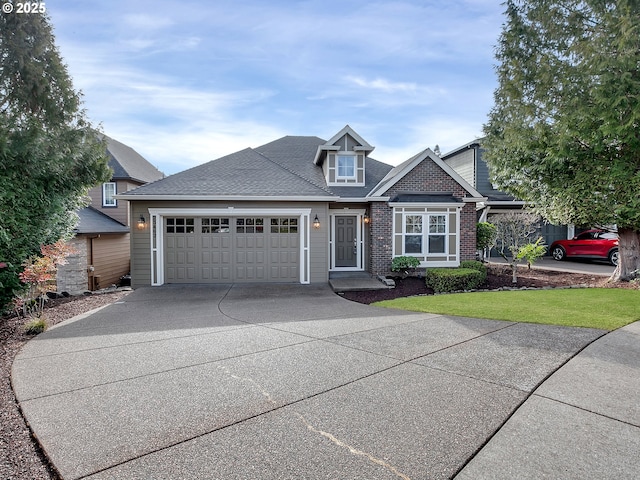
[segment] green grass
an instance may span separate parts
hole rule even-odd
[[[478,292],[445,295],[408,297],[374,303],[375,306],[450,315],[510,321],[614,330],[640,319],[640,291],[636,290],[609,288],[588,288],[583,289],[528,290],[520,291]]]

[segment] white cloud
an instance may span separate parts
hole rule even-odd
[[[422,139],[424,146],[433,149],[437,143],[443,155],[452,150],[469,142],[482,137],[482,125],[474,120],[468,121],[463,118],[453,117],[441,117],[428,120],[411,127],[411,135],[415,140]]]
[[[331,0],[284,1],[188,0],[180,4],[166,0],[111,1],[92,4],[81,2],[51,4],[50,10],[61,52],[69,66],[76,87],[83,90],[89,117],[103,124],[107,134],[130,145],[168,174],[249,147],[254,147],[288,134],[330,136],[348,123],[376,147],[373,157],[394,165],[437,143],[444,153],[481,135],[482,124],[492,102],[492,48],[499,32],[502,7],[492,0],[454,0],[445,3],[404,0],[372,2],[358,0],[342,3]]]
[[[124,126],[118,123],[105,124],[105,133],[110,136],[132,147],[167,175],[213,160],[249,147],[256,147],[285,135],[286,133],[272,126],[248,122],[244,123],[240,122],[229,125],[223,121],[217,122],[204,122],[197,126],[188,124],[178,128],[144,123]]]
[[[398,92],[403,93],[414,93],[421,89],[416,83],[410,82],[391,82],[382,78],[377,78],[373,80],[367,80],[363,78],[354,76],[347,76],[346,80],[356,85],[367,89],[378,90],[387,93],[394,93]]]
[[[124,15],[123,20],[127,28],[131,28],[137,31],[154,31],[168,27],[175,23],[170,18],[166,17],[150,15],[147,11],[146,13]]]

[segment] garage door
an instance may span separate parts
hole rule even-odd
[[[298,282],[300,249],[299,242],[299,219],[286,217],[165,217],[164,222],[165,268],[166,283]]]

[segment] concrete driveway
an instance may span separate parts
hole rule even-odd
[[[585,274],[605,277],[609,277],[614,273],[615,267],[602,260],[569,259],[564,261],[557,261],[549,256],[545,256],[534,263],[533,268],[537,269],[557,271],[572,273]],[[507,264],[505,260],[500,257],[491,257],[490,263]],[[521,268],[526,268],[526,264],[521,262]]]
[[[117,303],[82,318],[63,323],[27,343],[13,364],[13,386],[26,418],[53,464],[65,479],[176,478],[231,479],[399,479],[474,478],[544,478],[546,468],[550,478],[578,478],[575,464],[586,465],[592,478],[607,478],[599,474],[616,467],[614,479],[638,472],[637,453],[640,449],[639,374],[639,327],[603,336],[602,331],[406,313],[375,308],[345,301],[325,286],[281,285],[189,285],[138,289]],[[617,387],[629,399],[593,405],[589,402],[611,396]],[[563,438],[584,443],[578,453],[560,446]],[[566,418],[580,426],[584,420],[598,431],[594,441],[591,429],[566,427]],[[610,380],[598,390],[589,384],[600,382],[603,375]],[[537,386],[566,362],[554,376],[532,395]],[[624,344],[624,361],[615,351]],[[609,456],[594,459],[593,449]]]

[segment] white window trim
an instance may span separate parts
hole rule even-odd
[[[335,175],[336,181],[343,180],[357,180],[358,166],[358,157],[356,153],[348,152],[337,152],[336,157]],[[353,175],[340,175],[339,172],[340,171],[339,160],[342,157],[347,157],[352,159],[353,163]]]
[[[418,255],[422,256],[427,254],[426,253],[425,224],[425,214],[416,212],[409,212],[407,213],[403,213],[402,220],[402,232],[401,236],[402,246],[402,254],[408,256]],[[421,240],[420,245],[421,251],[408,253],[406,251],[406,236],[420,236]],[[422,229],[421,233],[419,234],[411,232],[407,232],[408,221],[407,221],[409,216],[414,217],[420,217],[421,221],[420,225]]]
[[[445,255],[449,256],[449,244],[448,240],[450,228],[449,225],[448,212],[407,212],[403,214],[402,243],[402,249],[403,255],[411,256],[416,255],[428,257],[437,257]],[[445,221],[445,233],[431,233],[429,230],[430,225],[429,218],[436,216],[443,216]],[[445,251],[441,252],[429,252],[429,236],[445,236],[445,244],[444,242]],[[413,253],[406,253],[406,236],[421,236],[421,251]],[[407,232],[407,217],[412,216],[421,217],[421,223],[422,231],[420,234]]]
[[[403,255],[406,256],[425,257],[426,261],[421,261],[420,267],[456,267],[460,265],[460,254],[461,240],[460,221],[462,206],[457,203],[453,204],[445,203],[408,203],[390,202],[389,204],[393,209],[393,213],[392,232],[396,232],[396,215],[398,209],[401,210],[402,217],[401,234],[392,233],[392,252],[396,252],[396,241],[402,241],[402,255],[393,255],[393,258]],[[446,253],[428,253],[428,218],[432,215],[445,215],[446,228],[445,239],[445,249]],[[422,249],[422,253],[405,253],[406,217],[412,215],[423,216]],[[429,261],[429,258],[446,256],[450,258],[449,239],[451,227],[450,222],[448,217],[452,208],[455,208],[456,226],[456,247],[455,260],[439,261]],[[448,212],[441,212],[433,211],[434,208],[448,208]],[[416,209],[424,207],[424,211],[405,211],[405,209]]]
[[[427,257],[432,257],[444,255],[449,255],[449,245],[448,238],[450,234],[449,221],[449,213],[434,212],[428,213],[423,214],[423,223],[427,226],[423,230],[423,248]],[[445,229],[444,233],[436,233],[432,234],[429,230],[430,225],[430,217],[434,216],[444,216],[445,224]],[[429,252],[429,236],[444,236],[444,243],[445,251],[433,253]]]
[[[106,182],[102,184],[102,207],[117,207],[117,200],[115,196],[117,195],[117,183],[115,182]],[[111,186],[112,185],[113,187],[113,193],[112,198],[113,202],[112,204],[106,203],[107,193],[106,195],[106,190],[107,186]]]
[[[335,155],[334,166],[327,169],[326,176],[327,185],[332,186],[357,187],[361,187],[365,185],[366,177],[366,153],[358,151],[345,151],[330,152]],[[354,172],[353,176],[342,176],[338,175],[338,157],[352,157],[354,160]],[[362,167],[359,167],[359,158],[364,154]],[[358,176],[360,172],[362,175],[362,181],[358,181]],[[330,182],[331,175],[332,171],[334,180]]]
[[[160,286],[164,284],[164,256],[163,233],[164,217],[180,216],[201,217],[211,216],[234,217],[240,216],[271,217],[299,217],[300,257],[300,269],[299,276],[301,284],[310,284],[310,233],[311,223],[310,219],[311,209],[277,209],[255,208],[241,208],[229,207],[227,208],[148,208],[152,228],[149,229],[151,269],[151,286]]]

